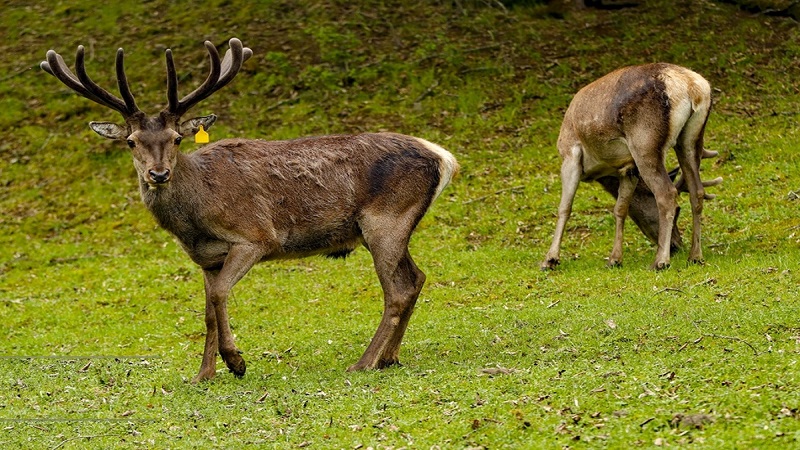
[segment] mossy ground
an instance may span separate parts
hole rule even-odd
[[[798,169],[800,30],[790,19],[747,13],[712,1],[650,1],[618,11],[575,10],[559,21],[539,6],[503,8],[492,2],[212,1],[194,4],[156,0],[134,4],[82,2],[6,2],[0,21],[0,312],[3,322],[0,349],[0,446],[12,448],[153,448],[261,446],[295,448],[620,448],[682,445],[699,448],[784,448],[800,446],[800,357]],[[97,82],[112,88],[114,49],[125,47],[129,77],[139,105],[154,113],[165,104],[164,48],[173,48],[184,94],[205,77],[204,39],[220,44],[236,35],[256,53],[235,81],[189,113],[220,115],[211,139],[235,136],[280,139],[319,134],[388,130],[420,136],[446,147],[459,158],[463,171],[425,217],[412,240],[411,253],[429,277],[403,344],[402,366],[378,372],[345,373],[366,347],[381,315],[381,292],[367,252],[362,249],[343,262],[317,258],[258,265],[236,288],[230,303],[233,331],[249,365],[243,380],[221,371],[211,383],[188,384],[199,366],[204,329],[201,274],[167,233],[158,228],[138,199],[135,175],[126,146],[97,137],[86,125],[89,120],[118,120],[116,114],[74,94],[37,67],[48,49],[56,49],[71,63],[78,43],[87,46],[87,68]],[[563,265],[551,273],[538,270],[553,230],[560,188],[555,142],[565,107],[578,88],[619,66],[664,60],[694,68],[714,85],[715,105],[706,133],[706,146],[721,156],[704,164],[703,178],[725,177],[704,210],[705,266],[688,265],[683,250],[666,272],[648,271],[655,249],[629,225],[623,269],[604,268],[613,236],[612,199],[596,185],[581,185],[566,236]],[[679,223],[688,232],[688,214]]]

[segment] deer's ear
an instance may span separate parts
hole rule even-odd
[[[127,138],[128,132],[127,128],[110,122],[90,122],[89,125],[91,129],[101,136],[109,139],[124,140]]]
[[[207,116],[197,117],[184,121],[180,126],[180,134],[184,136],[191,136],[195,135],[198,131],[200,126],[203,126],[204,130],[208,130],[215,122],[218,116],[212,114]]]

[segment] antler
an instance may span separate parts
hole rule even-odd
[[[46,54],[47,60],[40,63],[42,69],[54,76],[71,89],[83,96],[97,103],[120,112],[126,119],[139,111],[132,94],[124,71],[123,56],[123,48],[118,49],[116,57],[116,70],[118,85],[123,100],[113,95],[92,81],[85,69],[84,48],[81,44],[77,49],[75,67],[77,76],[71,72],[61,56],[53,50],[49,50]]]
[[[244,62],[252,56],[252,49],[243,46],[240,40],[232,37],[229,42],[229,47],[221,63],[218,52],[212,43],[206,40],[204,44],[209,54],[210,64],[210,72],[203,84],[182,99],[178,101],[178,81],[171,50],[166,49],[166,58],[168,77],[168,105],[165,111],[179,117],[195,105],[229,83],[236,76]]]

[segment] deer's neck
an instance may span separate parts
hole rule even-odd
[[[173,234],[185,243],[190,243],[201,233],[198,215],[198,203],[203,195],[198,191],[201,187],[192,180],[198,179],[197,168],[191,159],[186,154],[179,154],[173,170],[172,178],[166,185],[152,188],[141,176],[139,180],[141,197],[145,205],[161,227]]]

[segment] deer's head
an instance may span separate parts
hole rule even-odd
[[[153,189],[170,182],[178,156],[180,143],[184,137],[195,135],[201,126],[207,130],[216,120],[216,115],[197,117],[181,122],[181,118],[189,109],[227,84],[235,77],[244,62],[252,56],[252,51],[243,45],[239,39],[233,38],[228,42],[230,47],[221,62],[215,46],[209,41],[204,42],[210,61],[210,72],[203,84],[180,100],[178,98],[178,81],[171,50],[166,50],[168,106],[155,115],[149,116],[139,109],[131,92],[124,69],[122,48],[118,49],[116,57],[116,73],[121,99],[115,96],[92,81],[85,70],[84,47],[78,46],[75,67],[77,76],[71,72],[60,55],[51,49],[46,54],[47,60],[41,63],[41,68],[55,77],[75,92],[97,103],[118,111],[124,117],[124,124],[108,122],[90,122],[90,128],[102,136],[111,139],[125,141],[131,149],[135,167],[140,177]]]

